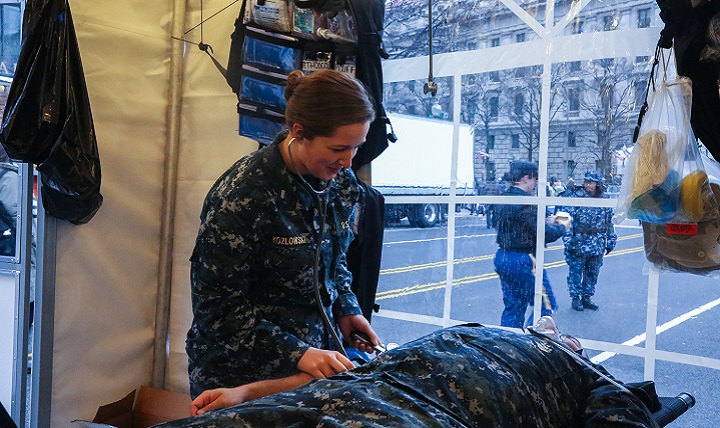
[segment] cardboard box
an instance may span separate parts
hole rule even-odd
[[[72,422],[83,428],[146,428],[164,422],[189,417],[191,400],[189,395],[146,386],[141,386],[138,390],[134,390],[120,400],[100,407],[97,412],[92,422],[78,420]]]

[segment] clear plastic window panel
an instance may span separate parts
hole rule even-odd
[[[656,375],[655,380],[659,396],[676,396],[683,391],[692,395],[696,400],[695,406],[675,422],[678,426],[709,428],[717,426],[717,404],[720,400],[720,391],[717,387],[717,367],[711,368],[693,365],[658,361],[656,367]]]
[[[657,349],[684,354],[720,359],[720,348],[706,338],[717,336],[717,320],[720,315],[720,289],[716,278],[676,273],[666,273],[661,276],[658,295],[657,336]]]
[[[403,217],[397,222],[387,223],[384,234],[383,254],[376,300],[382,310],[399,312],[401,318],[435,326],[431,331],[437,328],[437,320],[443,317],[443,302],[447,279],[447,251],[448,245],[447,232],[447,205],[436,203],[393,203],[386,200],[386,212],[394,212]],[[422,226],[416,223],[412,225],[407,216],[428,216],[431,211],[441,217],[437,224],[430,226]],[[402,329],[403,341],[414,339],[427,332],[427,328],[419,325]],[[383,335],[388,334],[392,336],[399,333],[386,330]],[[434,320],[427,321],[428,317]]]
[[[436,196],[389,198],[389,203],[447,204],[446,219],[431,223],[392,214],[390,230],[415,231],[414,246],[406,248],[408,263],[425,263],[427,279],[414,278],[412,284],[437,284],[427,298],[383,303],[373,323],[381,334],[398,340],[414,338],[431,330],[465,321],[500,326],[504,309],[502,284],[495,263],[498,247],[491,206],[512,203],[499,194],[510,185],[507,174],[513,161],[531,161],[540,165],[536,192],[518,203],[534,205],[551,217],[558,212],[615,209],[633,144],[632,138],[647,87],[654,49],[662,23],[656,3],[652,0],[521,2],[433,1],[433,68],[428,68],[428,2],[388,0],[385,45],[391,57],[386,67],[385,99],[390,115],[436,121],[459,137],[449,145],[427,149],[421,137],[414,138],[415,153],[393,158],[394,176],[413,169],[425,176],[450,164],[449,192]],[[563,237],[547,243],[537,256],[532,283],[532,304],[544,302],[548,282],[556,304],[552,314],[560,331],[580,338],[593,361],[603,365],[620,380],[628,382],[656,379],[660,395],[673,395],[683,389],[712,400],[720,355],[707,338],[717,336],[712,330],[720,302],[716,277],[649,271],[642,224],[632,219],[615,223],[616,244],[607,245],[595,267],[591,300],[598,308],[573,309],[569,283],[581,281],[587,276]],[[709,408],[698,406],[682,418],[690,426],[714,426]],[[586,173],[599,177],[604,197],[595,199],[584,194]],[[443,253],[426,241],[431,229],[444,231]],[[531,323],[541,310],[529,305],[522,317],[524,326]],[[383,253],[384,270],[397,265],[397,254]],[[424,91],[431,76],[440,88],[434,97]],[[432,170],[422,163],[430,150],[435,161]],[[387,287],[387,275],[381,275],[381,287]]]

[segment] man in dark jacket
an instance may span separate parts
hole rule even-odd
[[[535,261],[534,257],[537,233],[537,207],[533,205],[499,205],[495,206],[495,216],[498,223],[497,242],[499,247],[494,260],[495,269],[500,278],[505,308],[501,317],[501,326],[522,328],[527,307],[532,304],[535,279]],[[531,196],[537,185],[537,165],[531,162],[517,161],[512,163],[509,176],[513,184],[502,194],[510,196]],[[547,217],[545,228],[545,244],[559,239],[569,226],[558,222],[555,216]],[[542,315],[551,315],[557,306],[547,274],[543,270],[543,286],[544,286]]]

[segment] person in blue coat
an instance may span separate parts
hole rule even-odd
[[[590,299],[595,293],[595,289],[604,256],[612,251],[615,247],[617,238],[612,221],[613,213],[613,208],[591,207],[563,207],[572,216],[572,228],[562,237],[565,247],[565,255],[569,270],[567,281],[569,293],[572,300],[572,308],[578,311],[598,309],[598,305]],[[569,197],[576,197],[609,198],[604,192],[602,175],[596,171],[588,171],[584,177],[583,187],[574,191]]]
[[[504,310],[501,317],[501,326],[522,328],[526,310],[533,300],[535,277],[535,250],[537,234],[537,205],[506,205],[496,204],[495,209],[495,217],[497,221],[497,241],[499,248],[496,253],[494,261],[495,269],[500,278],[503,295]],[[516,161],[511,164],[509,175],[512,185],[502,194],[509,196],[531,196],[536,189],[538,168],[535,163],[524,161]],[[560,221],[554,216],[548,216],[545,225],[545,244],[559,239],[566,231],[570,224]],[[543,285],[544,290],[542,316],[551,315],[557,306],[547,274],[543,270]]]

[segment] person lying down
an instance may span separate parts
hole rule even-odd
[[[525,334],[473,324],[468,324],[443,329],[384,353],[367,364],[325,379],[316,379],[298,388],[233,406],[207,412],[201,415],[157,425],[164,428],[195,427],[333,427],[342,426],[365,427],[600,427],[657,427],[649,410],[638,398],[611,378],[605,377],[602,367],[579,362],[580,357],[566,345],[540,335]]]

